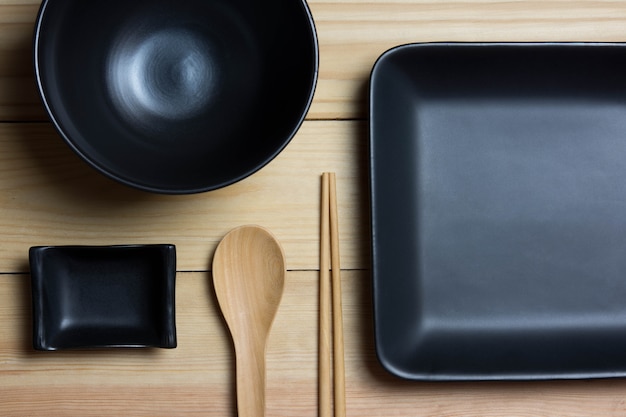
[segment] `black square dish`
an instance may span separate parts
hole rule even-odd
[[[626,44],[538,43],[532,44],[418,44],[401,46],[385,53],[377,62],[371,74],[370,141],[374,315],[377,354],[383,365],[395,375],[415,380],[493,380],[625,377],[626,369]]]
[[[38,350],[52,350],[76,348],[117,347],[151,347],[176,348],[175,309],[175,286],[176,264],[175,245],[159,245],[75,246],[46,246],[32,247],[29,252],[32,286],[33,316],[33,347]]]

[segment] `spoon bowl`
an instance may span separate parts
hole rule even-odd
[[[217,247],[213,262],[213,282],[218,302],[233,339],[236,357],[237,408],[239,417],[251,416],[256,417],[264,416],[265,411],[265,351],[267,339],[283,293],[286,269],[284,253],[279,243],[269,231],[259,226],[247,225],[234,229],[226,235]]]

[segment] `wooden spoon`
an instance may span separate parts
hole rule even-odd
[[[250,225],[235,228],[225,236],[216,249],[213,262],[213,281],[218,301],[234,342],[236,361],[237,407],[239,417],[260,417],[265,415],[265,351],[268,335],[282,296],[286,269],[284,253],[280,245],[271,233],[262,227]]]

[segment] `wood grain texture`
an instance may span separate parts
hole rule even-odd
[[[0,1],[0,121],[46,120],[45,113],[39,99],[34,78],[32,52],[34,24],[40,2],[36,1]]]
[[[311,0],[309,4],[317,27],[320,49],[320,64],[319,81],[314,101],[308,119],[362,118],[366,116],[365,106],[369,73],[378,56],[391,47],[401,44],[415,42],[460,41],[626,41],[626,2],[617,0],[599,1],[590,0],[582,1],[550,0],[543,1],[447,0],[382,0],[365,2],[356,0]],[[8,0],[0,2],[0,120],[46,120],[34,87],[31,58],[33,26],[40,2],[29,0]]]
[[[236,358],[237,416],[242,417],[264,417],[266,409],[265,393],[266,379],[266,348],[273,322],[282,298],[286,273],[284,253],[280,244],[268,230],[257,226],[245,225],[232,230],[221,240],[214,254],[213,267],[213,286],[221,311],[232,337]]]
[[[82,417],[109,415],[140,416],[234,416],[234,353],[212,289],[210,272],[178,273],[176,301],[178,348],[171,350],[149,349],[83,350],[79,351],[35,352],[30,347],[30,288],[28,275],[0,275],[0,362],[0,415],[15,417],[47,416]],[[365,271],[345,271],[343,277],[347,416],[364,417],[472,416],[479,417],[500,416],[616,417],[626,415],[626,380],[487,383],[424,383],[404,381],[391,376],[379,366],[374,354],[369,273]],[[278,417],[317,416],[317,374],[318,271],[297,271],[288,273],[282,302],[274,322],[267,347],[267,415]]]
[[[347,269],[368,268],[368,211],[366,162],[367,142],[365,122],[308,121],[282,154],[258,173],[239,183],[218,191],[189,196],[172,196],[156,195],[134,190],[103,177],[73,154],[48,124],[0,123],[0,229],[3,243],[0,247],[0,272],[27,272],[27,250],[32,245],[64,244],[171,243],[177,246],[178,270],[189,271],[209,269],[210,256],[218,242],[230,229],[243,224],[258,224],[272,230],[283,244],[288,262],[287,269],[319,269],[319,174],[330,169],[338,173],[339,209],[343,220],[341,229],[343,265]]]

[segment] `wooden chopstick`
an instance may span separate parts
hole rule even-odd
[[[330,216],[329,205],[329,177],[327,173],[323,173],[322,179],[321,216],[320,245],[320,284],[319,345],[319,417],[331,417],[331,392],[332,388],[330,370],[330,359],[331,329],[329,271],[330,243],[330,227],[329,220]]]
[[[345,417],[345,375],[343,330],[341,280],[338,228],[338,216],[336,192],[336,175],[332,173],[322,173],[322,184],[320,248],[320,361],[319,375],[320,417],[330,417],[332,409],[330,402],[331,384],[334,388],[334,417]],[[331,355],[330,351],[331,325],[332,325],[333,351],[333,380],[331,383],[330,370]],[[331,288],[329,284],[329,266],[332,272],[332,324],[331,323]]]
[[[338,213],[336,193],[336,177],[335,173],[329,173],[329,179],[330,227],[332,286],[333,316],[333,354],[334,398],[335,417],[345,417],[345,375],[344,352],[343,326],[342,307],[341,276],[338,227]]]

